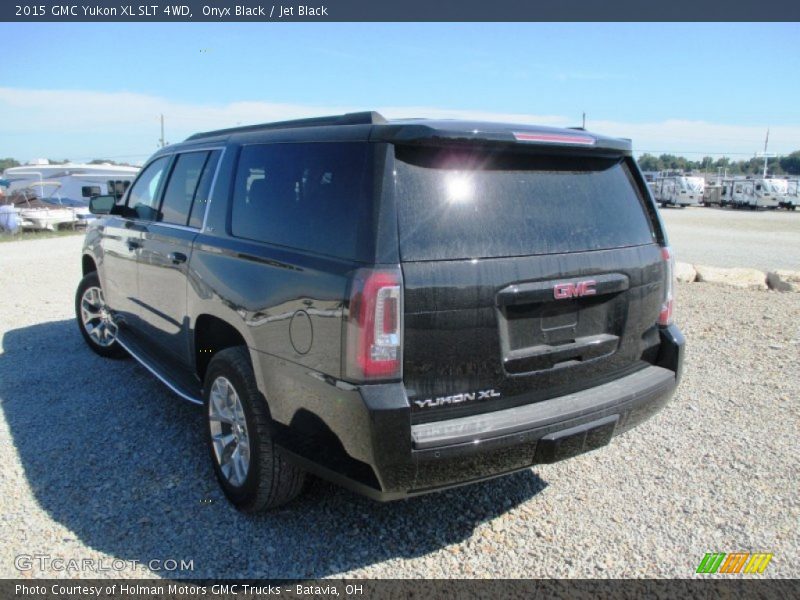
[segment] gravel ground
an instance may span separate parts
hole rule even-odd
[[[800,294],[738,291],[699,283],[679,287],[678,319],[689,340],[684,380],[673,402],[653,420],[615,439],[607,448],[559,464],[542,466],[509,477],[417,499],[382,505],[316,480],[298,501],[276,512],[254,518],[237,514],[218,491],[202,440],[202,416],[197,408],[178,399],[134,362],[102,360],[84,347],[72,317],[73,291],[78,280],[80,237],[4,244],[0,250],[0,335],[0,465],[0,577],[15,577],[14,557],[21,554],[145,562],[170,558],[194,561],[194,570],[167,574],[174,577],[339,577],[691,577],[705,552],[768,551],[775,555],[764,577],[800,577],[798,470],[800,418]],[[128,569],[99,575],[157,577],[165,572]],[[26,577],[78,575],[38,567]]]
[[[682,209],[668,208],[659,210],[665,223],[670,241],[676,252],[677,261],[723,267],[751,267],[765,271],[779,269],[800,270],[800,211],[789,212],[784,210],[757,211],[696,207]]]

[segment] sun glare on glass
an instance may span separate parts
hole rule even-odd
[[[468,176],[462,173],[454,173],[447,178],[446,183],[447,200],[451,203],[463,203],[472,200],[474,190],[472,182]]]

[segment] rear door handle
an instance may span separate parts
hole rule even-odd
[[[629,289],[629,279],[625,274],[615,274],[587,275],[586,277],[557,280],[513,284],[500,290],[496,295],[496,304],[500,307],[512,305],[530,304],[551,302],[560,298],[554,294],[556,286],[566,286],[575,285],[588,280],[593,281],[595,292],[592,296],[600,296],[624,291]],[[570,293],[566,298],[574,296]]]
[[[188,257],[184,254],[179,252],[172,252],[168,254],[169,260],[174,264],[178,264],[185,263]]]

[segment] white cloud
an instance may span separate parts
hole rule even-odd
[[[224,104],[180,102],[158,96],[131,92],[104,92],[69,90],[41,90],[0,87],[0,155],[27,159],[39,156],[80,158],[130,156],[142,160],[154,150],[159,134],[159,114],[165,114],[168,141],[179,141],[194,132],[237,125],[365,110],[360,106],[290,104],[255,101],[241,101]],[[694,157],[698,154],[745,156],[762,150],[766,124],[738,125],[674,119],[645,123],[589,119],[589,130],[609,135],[632,138],[636,152],[651,151],[684,154]],[[564,126],[577,125],[576,119],[567,116],[483,111],[420,106],[386,106],[374,108],[389,118],[414,117],[455,118]],[[772,123],[770,132],[770,151],[784,153],[800,148],[800,125]]]

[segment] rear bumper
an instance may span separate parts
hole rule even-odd
[[[669,401],[680,379],[683,359],[684,339],[678,329],[673,326],[661,330],[661,344],[656,364],[606,384],[557,398],[489,413],[411,426],[408,402],[402,383],[362,386],[354,390],[365,413],[360,426],[337,432],[338,446],[348,455],[337,459],[332,448],[312,454],[292,445],[290,436],[281,444],[288,456],[311,471],[378,500],[392,500],[465,484],[527,468],[535,464],[555,462],[606,445],[613,436],[628,430],[656,413]],[[347,448],[358,449],[356,458]]]

